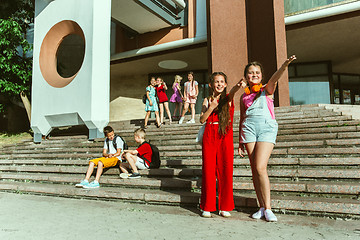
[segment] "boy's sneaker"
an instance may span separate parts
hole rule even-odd
[[[260,219],[265,216],[264,214],[264,210],[265,210],[262,206],[258,211],[253,214],[252,213],[252,218],[255,219]]]
[[[125,179],[130,178],[128,177],[133,174],[128,173],[121,173],[120,176],[120,178]]]
[[[99,188],[100,187],[99,182],[95,181],[92,182],[88,185],[83,187],[83,188],[90,189],[95,188]]]
[[[179,124],[182,124],[184,120],[184,117],[181,117],[179,121]]]
[[[192,119],[187,122],[186,123],[188,124],[195,123],[195,119]]]
[[[80,188],[82,188],[89,185],[89,182],[86,180],[82,180],[81,182],[75,185],[75,187]]]
[[[277,222],[277,218],[274,214],[270,209],[266,209],[264,212],[266,221],[271,222]]]
[[[129,176],[128,177],[128,178],[133,179],[140,178],[141,177],[140,173],[133,173]]]

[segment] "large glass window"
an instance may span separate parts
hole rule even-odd
[[[331,104],[331,86],[330,84],[332,81],[330,73],[330,62],[319,62],[317,63],[303,63],[293,64],[289,66],[289,86],[290,104],[293,105],[314,104],[318,103]]]
[[[303,81],[289,82],[289,86],[290,102],[291,105],[297,105],[310,104],[319,103],[330,104],[330,91],[329,82],[306,81],[310,79],[303,79]]]
[[[357,1],[359,0],[320,0],[314,1],[294,0],[284,0],[284,3],[285,15],[290,15],[295,14],[299,12],[306,11],[316,10],[320,8],[328,7],[336,5],[344,4]]]
[[[333,77],[334,87],[334,103],[339,104],[347,104],[360,105],[360,75],[352,74],[346,74],[334,73]]]

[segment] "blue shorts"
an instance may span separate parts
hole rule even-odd
[[[253,118],[246,118],[243,123],[242,128],[240,141],[241,143],[262,142],[269,142],[275,144],[276,142],[276,138],[278,130],[278,125],[275,119]]]

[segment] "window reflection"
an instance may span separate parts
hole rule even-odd
[[[329,82],[321,82],[305,81],[302,81],[298,82],[289,82],[290,104],[293,105],[297,105],[310,104],[319,103],[330,104],[330,93]]]

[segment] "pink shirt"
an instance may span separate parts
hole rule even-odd
[[[243,102],[245,106],[245,111],[253,104],[256,93],[252,93],[248,95],[247,96],[244,92],[243,97]],[[271,98],[267,96],[266,97],[267,105],[272,119],[275,119],[274,106],[274,100]]]

